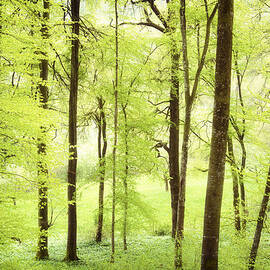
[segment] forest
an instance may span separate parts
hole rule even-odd
[[[270,207],[268,203],[270,194],[270,0],[264,0],[56,0],[0,0],[0,132],[0,270],[100,269],[151,270],[163,269],[186,270],[236,270],[245,269],[270,270]]]

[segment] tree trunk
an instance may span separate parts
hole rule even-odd
[[[225,159],[227,140],[227,135],[229,118],[230,96],[231,71],[232,53],[232,39],[233,17],[233,0],[219,0],[218,13],[217,45],[216,60],[215,87],[215,98],[213,116],[212,132],[211,147],[209,165],[208,181],[206,195],[204,221],[202,248],[201,267],[202,270],[218,270],[218,249],[219,241],[220,219],[224,179],[225,163]]]
[[[105,170],[106,162],[105,158],[107,149],[106,125],[106,119],[104,109],[104,105],[105,101],[100,97],[98,97],[98,105],[100,113],[99,117],[98,130],[98,147],[99,169],[99,177],[100,181],[99,186],[99,202],[98,219],[98,223],[96,237],[96,242],[101,242],[102,238],[103,221],[104,209],[104,190]],[[103,137],[103,145],[101,148],[101,143]]]
[[[172,41],[171,56],[171,77],[170,100],[170,123],[171,121],[169,132],[169,166],[170,184],[171,198],[172,220],[172,237],[174,238],[176,233],[177,221],[178,196],[179,190],[179,79],[178,75],[179,63],[179,55],[177,47],[175,41]]]
[[[180,15],[180,21],[182,41],[183,64],[184,72],[184,78],[185,100],[185,116],[183,138],[182,143],[181,160],[180,181],[179,190],[177,222],[177,236],[175,244],[175,269],[182,269],[182,242],[184,234],[185,201],[186,193],[186,181],[188,158],[188,145],[190,136],[191,122],[191,118],[192,106],[197,95],[197,91],[201,72],[204,66],[206,56],[208,49],[210,34],[210,27],[213,19],[216,13],[217,5],[214,8],[209,18],[207,12],[207,20],[206,33],[204,42],[204,46],[202,56],[198,53],[198,59],[199,57],[198,66],[194,82],[192,92],[190,92],[190,79],[189,72],[188,49],[187,41],[186,24],[186,17],[185,8],[186,10],[185,0],[181,0]],[[199,44],[198,45],[198,52],[199,50]]]
[[[246,205],[245,184],[244,186],[244,183],[243,176],[246,165],[246,151],[243,139],[240,142],[242,153],[241,166],[239,174],[239,180],[241,199],[241,204],[243,213],[242,222],[242,229],[245,230],[246,230],[246,226],[248,213]]]
[[[70,88],[69,109],[69,152],[70,156],[68,162],[68,236],[67,241],[66,260],[71,261],[78,260],[77,253],[77,223],[76,200],[76,182],[77,160],[77,102],[78,88],[79,54],[79,16],[80,0],[71,0],[72,28],[72,33],[71,64]]]
[[[230,164],[232,177],[233,183],[233,197],[234,217],[234,221],[235,228],[237,232],[240,232],[241,228],[241,223],[239,205],[240,200],[239,195],[239,189],[238,180],[237,169],[235,161],[233,146],[233,142],[231,137],[232,136],[228,135],[228,154],[230,158]]]
[[[235,65],[235,69],[237,77],[238,91],[240,103],[242,111],[242,126],[241,131],[236,121],[235,122],[232,116],[231,119],[230,118],[233,127],[236,132],[241,148],[242,155],[241,160],[241,167],[239,171],[238,170],[238,174],[240,189],[241,202],[242,210],[242,230],[245,231],[246,227],[248,212],[246,206],[246,201],[245,188],[244,181],[243,177],[246,166],[246,152],[244,140],[245,136],[246,126],[246,113],[243,99],[242,94],[242,82],[244,74],[244,71],[242,75],[240,74],[238,63],[238,53],[236,52],[234,53]]]
[[[38,244],[36,256],[36,259],[41,260],[49,258],[48,249],[48,188],[47,186],[48,172],[46,158],[46,129],[47,128],[40,126],[42,136],[38,138],[38,153],[39,157],[38,166],[38,223],[39,229]],[[48,77],[48,60],[43,58],[40,62],[40,78],[42,82],[39,86],[39,93],[40,105],[43,109],[47,109],[48,95],[48,89],[47,85]],[[43,22],[41,30],[42,39],[43,39],[45,44],[49,37],[48,32],[49,8],[49,0],[43,0],[43,9],[44,7],[43,16]],[[46,58],[47,58],[47,52],[42,52]]]
[[[116,19],[115,26],[115,72],[114,93],[114,100],[115,104],[114,109],[114,137],[113,154],[112,152],[113,160],[113,173],[112,194],[112,217],[111,236],[112,246],[111,263],[114,263],[115,249],[115,215],[116,193],[116,152],[118,136],[118,83],[119,77],[118,79],[119,67],[119,58],[118,60],[119,51],[118,46],[119,48],[118,37],[118,0],[115,0],[115,21]]]
[[[188,155],[188,145],[190,132],[191,114],[191,104],[192,106],[190,95],[189,65],[188,58],[186,27],[185,4],[185,0],[181,0],[180,15],[180,21],[182,41],[183,64],[184,74],[184,83],[185,105],[185,116],[184,127],[181,156],[181,163],[180,180],[179,189],[177,225],[177,235],[175,245],[175,269],[182,269],[182,245],[184,226],[185,202],[186,180],[187,167]]]
[[[126,250],[127,250],[127,225],[128,205],[128,182],[127,184],[129,166],[128,165],[128,157],[129,153],[128,148],[128,133],[127,118],[126,107],[124,106],[123,105],[124,122],[125,120],[124,129],[125,127],[124,134],[125,154],[125,169],[123,182],[124,190],[124,210],[123,229],[123,249]]]
[[[188,147],[190,131],[191,115],[191,106],[186,106],[184,130],[182,143],[181,162],[181,166],[180,183],[179,192],[178,211],[177,234],[176,243],[175,264],[175,268],[178,269],[182,269],[182,242],[184,234],[184,226],[185,208],[185,204],[186,182],[187,165],[188,159]]]
[[[257,224],[252,246],[249,258],[249,264],[248,268],[249,270],[253,270],[254,268],[256,258],[259,245],[264,222],[266,216],[266,212],[269,199],[270,191],[270,165],[269,168],[266,184],[263,200],[262,201],[260,210],[259,215],[257,220]]]

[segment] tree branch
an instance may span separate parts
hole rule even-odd
[[[204,46],[200,62],[196,73],[192,91],[191,96],[191,102],[193,102],[195,98],[198,86],[200,75],[204,65],[206,56],[208,49],[210,36],[211,24],[216,13],[218,6],[218,4],[216,4],[210,16],[207,20],[206,32]]]
[[[165,29],[168,29],[168,26],[167,21],[166,21],[157,7],[154,2],[154,0],[147,0],[147,1],[149,4],[152,10],[159,19],[163,25]]]
[[[147,22],[137,22],[139,23],[131,22],[124,22],[119,24],[119,26],[124,25],[135,25],[148,26],[153,28],[163,33],[165,32],[165,28],[159,25],[152,22],[153,21],[149,21]]]

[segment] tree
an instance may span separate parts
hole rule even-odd
[[[254,269],[257,253],[259,246],[261,235],[262,230],[266,215],[267,207],[269,201],[270,191],[270,165],[269,167],[264,195],[263,199],[261,203],[260,211],[258,216],[256,228],[250,253],[249,260],[248,270],[252,270]]]
[[[237,81],[238,92],[241,110],[241,127],[237,122],[233,115],[230,116],[230,122],[237,135],[237,139],[241,147],[241,164],[240,168],[235,172],[237,172],[240,189],[241,205],[243,214],[242,215],[242,226],[241,228],[244,232],[246,228],[247,218],[248,212],[246,208],[246,195],[244,181],[244,172],[246,168],[246,159],[247,153],[245,145],[246,125],[246,109],[244,103],[242,92],[242,84],[245,72],[248,66],[250,56],[247,57],[245,68],[241,75],[238,63],[238,55],[237,50],[234,54],[234,62]]]
[[[230,159],[229,161],[231,169],[232,178],[233,182],[233,197],[234,217],[234,223],[236,231],[239,232],[241,229],[241,225],[239,204],[240,200],[239,193],[239,184],[237,171],[238,169],[236,165],[236,163],[234,153],[233,143],[231,135],[228,135],[227,142],[228,140],[228,155]]]
[[[72,34],[71,61],[70,89],[69,106],[69,154],[70,154],[68,162],[68,233],[66,255],[65,260],[70,261],[78,260],[77,253],[77,223],[76,200],[76,181],[77,159],[77,105],[78,85],[79,63],[79,25],[80,15],[79,11],[80,7],[80,0],[72,0],[71,3]]]
[[[111,262],[114,263],[115,249],[115,217],[116,195],[116,155],[118,135],[118,95],[119,73],[119,53],[118,32],[118,26],[119,28],[118,21],[118,0],[114,0],[115,22],[115,71],[114,92],[114,136],[113,151],[112,155],[113,161],[112,167],[113,173],[112,194],[112,222],[111,227],[112,231],[111,235],[112,247]]]
[[[203,270],[214,270],[218,269],[218,247],[219,241],[220,219],[225,167],[225,159],[227,140],[227,135],[229,120],[230,96],[231,71],[232,53],[232,39],[233,17],[233,0],[220,0],[218,3],[218,17],[217,40],[216,62],[215,85],[215,90],[212,131],[211,145],[208,178],[205,206],[203,237],[202,245],[201,268]]]
[[[103,219],[104,201],[104,184],[105,176],[106,160],[105,160],[107,148],[106,121],[106,116],[104,110],[105,101],[102,97],[98,97],[97,100],[98,100],[99,116],[97,116],[98,134],[98,147],[99,169],[99,177],[100,181],[99,186],[99,195],[98,224],[96,236],[96,242],[101,242],[102,238]]]
[[[126,109],[128,104],[128,100],[125,105],[122,104],[122,109],[124,116],[124,143],[125,147],[124,154],[125,155],[124,164],[125,169],[124,170],[123,182],[124,190],[124,209],[123,228],[123,249],[127,251],[127,228],[128,208],[128,185],[129,165],[129,158],[128,135],[129,131],[128,130],[127,115],[127,111]]]
[[[203,50],[202,55],[198,55],[198,65],[192,90],[191,89],[189,70],[188,48],[187,41],[186,13],[185,11],[186,7],[185,0],[181,0],[180,15],[180,20],[182,40],[183,65],[184,71],[184,78],[185,108],[185,112],[184,129],[182,142],[181,159],[180,182],[179,188],[177,222],[177,230],[176,245],[175,264],[176,268],[182,268],[182,247],[181,242],[183,237],[184,231],[185,204],[186,190],[186,177],[187,173],[188,153],[188,145],[190,136],[191,124],[192,107],[195,100],[197,96],[197,90],[199,85],[199,81],[202,70],[203,69],[209,44],[211,24],[218,8],[216,4],[212,12],[209,17],[207,1],[205,1],[205,7],[207,20],[206,31]],[[199,47],[197,51],[200,51]]]
[[[48,230],[49,226],[48,221],[48,189],[47,185],[48,177],[48,170],[46,162],[46,127],[40,126],[42,137],[37,139],[38,143],[38,153],[39,157],[38,166],[38,179],[39,177],[38,186],[39,201],[38,204],[38,219],[39,231],[38,248],[36,256],[37,259],[46,259],[49,257],[48,250]],[[47,84],[48,78],[48,57],[46,52],[42,52],[43,57],[40,61],[40,76],[41,82],[39,86],[39,94],[40,106],[44,109],[48,108],[47,104],[49,95],[48,94],[48,88]],[[47,0],[43,0],[43,19],[41,31],[42,38],[46,47],[47,41],[49,36],[48,29],[49,12],[50,2]]]
[[[172,220],[172,235],[173,239],[176,236],[177,224],[179,189],[180,174],[179,169],[179,73],[179,61],[180,55],[174,35],[175,35],[176,29],[174,22],[176,14],[175,10],[171,7],[169,7],[169,15],[168,22],[164,25],[167,29],[166,30],[171,36],[171,46],[170,50],[171,62],[171,74],[170,97],[170,104],[169,108],[170,114],[169,142],[169,147],[168,151],[169,159],[169,169],[171,198]]]

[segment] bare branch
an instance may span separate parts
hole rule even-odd
[[[165,142],[164,142],[160,140],[155,139],[153,140],[157,142],[157,144],[152,148],[154,148],[159,152],[158,148],[163,148],[168,154],[169,152],[169,147],[166,145],[169,143]]]
[[[35,183],[35,182],[29,179],[24,176],[20,175],[16,173],[13,173],[0,171],[0,174],[3,174],[16,176],[21,178],[31,183]]]
[[[166,20],[165,19],[162,15],[158,8],[157,7],[154,2],[154,0],[147,0],[147,1],[149,4],[151,8],[151,9],[159,19],[165,28],[166,29],[168,29],[168,25]]]
[[[218,6],[218,4],[216,4],[210,16],[207,21],[206,33],[205,38],[204,46],[202,56],[196,73],[192,91],[191,96],[191,102],[193,102],[195,98],[197,91],[200,75],[204,65],[206,56],[208,49],[210,36],[211,24],[216,13]]]
[[[124,25],[135,25],[148,26],[153,28],[163,33],[165,32],[165,28],[164,28],[159,25],[149,21],[150,22],[137,22],[139,23],[131,22],[124,22],[119,24],[119,26]]]
[[[146,2],[150,4],[149,5],[151,9],[158,18],[163,25],[166,31],[168,29],[168,25],[166,20],[161,13],[157,6],[155,5],[154,0],[145,0],[133,1],[131,0],[131,3],[136,5],[137,4]],[[149,20],[149,16],[146,14],[146,16]],[[148,13],[146,11],[145,11],[145,13]]]
[[[208,19],[209,18],[208,5],[207,0],[204,0],[205,10],[207,18]]]
[[[50,45],[55,53],[57,57],[58,58],[61,65],[65,73],[69,79],[70,81],[70,76],[68,72],[66,70],[64,66],[60,56],[54,47],[52,43],[50,43]]]

